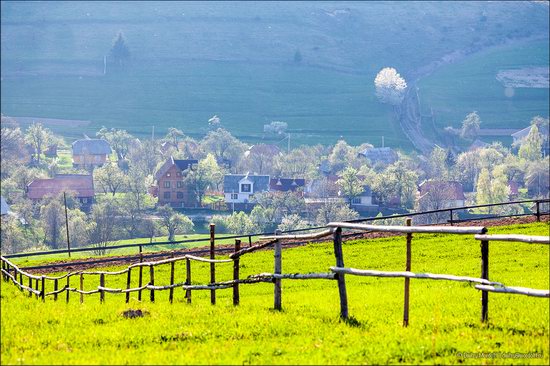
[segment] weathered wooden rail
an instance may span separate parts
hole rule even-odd
[[[340,317],[346,321],[349,317],[347,293],[345,275],[394,278],[399,277],[404,278],[404,295],[403,326],[409,325],[410,279],[442,280],[474,283],[476,289],[482,291],[481,322],[488,321],[488,292],[515,294],[537,297],[550,297],[550,291],[519,287],[508,287],[501,283],[489,280],[488,269],[489,241],[506,241],[536,244],[550,244],[550,237],[543,236],[509,235],[487,235],[486,227],[412,226],[410,217],[406,222],[407,226],[383,226],[344,222],[329,223],[327,229],[314,233],[290,235],[283,235],[279,232],[260,238],[269,241],[242,249],[240,239],[236,239],[233,253],[229,255],[229,259],[215,259],[215,227],[211,224],[210,252],[209,259],[188,254],[156,261],[144,261],[141,255],[140,262],[118,271],[77,271],[58,276],[34,275],[20,268],[5,257],[1,257],[3,279],[14,283],[22,291],[28,291],[30,296],[34,295],[43,301],[50,295],[56,302],[59,294],[66,293],[66,302],[69,302],[71,292],[79,294],[81,304],[85,295],[99,294],[101,303],[105,302],[105,294],[126,294],[126,304],[130,299],[130,294],[137,292],[139,302],[142,297],[142,291],[149,291],[150,302],[154,302],[156,291],[169,291],[169,302],[173,303],[175,288],[185,289],[185,299],[190,304],[192,291],[199,290],[209,290],[212,305],[216,303],[216,291],[231,288],[233,292],[233,305],[240,305],[239,284],[274,283],[274,309],[282,310],[282,280],[299,280],[322,279],[333,280],[337,282],[340,304]],[[463,235],[474,235],[481,243],[481,278],[448,274],[418,273],[411,272],[412,242],[414,233],[439,233]],[[342,247],[343,241],[343,229],[375,232],[406,233],[406,256],[405,271],[385,271],[351,268],[345,267]],[[307,240],[315,241],[332,235],[336,265],[330,268],[329,273],[282,273],[282,240]],[[274,273],[262,273],[240,278],[240,260],[242,256],[272,246],[274,250]],[[192,261],[210,263],[210,282],[206,284],[191,284],[192,273],[191,266]],[[216,282],[216,264],[233,263],[233,279],[226,281]],[[170,283],[166,285],[155,284],[155,268],[162,265],[170,265]],[[125,288],[114,288],[106,286],[105,281],[106,276],[114,276],[127,275]],[[178,262],[185,262],[185,281],[176,282],[174,265]],[[84,290],[84,276],[99,276],[99,284],[95,289]],[[131,287],[131,273],[139,268],[139,279],[137,287]],[[143,267],[149,267],[149,282],[143,284]],[[79,277],[79,287],[73,287],[70,282],[72,277]],[[53,281],[53,291],[46,292],[46,281]],[[66,280],[66,284],[59,288],[60,280]],[[25,276],[28,280],[28,285],[23,284]]]

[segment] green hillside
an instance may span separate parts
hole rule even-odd
[[[191,305],[186,304],[183,290],[174,291],[174,304],[169,304],[167,291],[157,291],[155,304],[150,302],[147,290],[141,303],[134,292],[129,304],[124,304],[124,294],[105,294],[105,304],[101,305],[97,294],[86,296],[82,305],[77,294],[71,293],[70,303],[65,305],[65,294],[55,303],[50,297],[44,303],[17,290],[13,284],[1,282],[2,364],[398,364],[548,364],[549,330],[548,299],[515,295],[489,294],[489,324],[480,325],[480,292],[470,284],[445,281],[411,280],[409,328],[402,328],[403,302],[403,279],[347,276],[346,280],[350,313],[354,320],[348,324],[338,321],[339,309],[338,290],[335,282],[326,280],[282,281],[282,312],[273,311],[273,284],[240,285],[240,306],[233,307],[231,289],[217,291],[217,305],[210,305],[209,291],[193,291]],[[416,235],[413,240],[412,269],[417,272],[445,273],[478,277],[479,273],[479,243],[472,236]],[[490,279],[510,285],[548,289],[549,247],[545,245],[502,243],[490,243]],[[402,271],[405,266],[405,237],[344,242],[345,266],[367,269]],[[320,243],[304,247],[283,249],[283,273],[326,272],[335,262],[332,243]],[[273,251],[261,251],[241,257],[241,276],[273,271]],[[547,222],[489,229],[490,233],[511,233],[541,235],[549,233]],[[489,352],[542,354],[542,358],[498,358],[490,359],[462,358],[459,353]],[[193,262],[193,284],[209,282],[209,263]],[[168,284],[170,265],[155,269],[155,285]],[[217,280],[232,279],[232,264],[217,264]],[[126,287],[125,275],[106,277],[106,287]],[[143,318],[126,319],[120,314],[130,308],[148,312]],[[88,290],[98,285],[98,278],[85,275],[84,288]],[[185,277],[184,263],[175,266],[176,282]],[[138,285],[135,269],[132,274],[132,286]],[[150,278],[145,270],[144,282]]]
[[[481,128],[524,128],[535,115],[548,116],[549,110],[549,88],[513,88],[507,92],[505,85],[497,80],[497,74],[502,70],[516,70],[524,68],[543,67],[547,68],[550,62],[548,45],[547,41],[537,41],[524,44],[501,47],[478,53],[464,60],[440,69],[418,83],[420,98],[424,114],[429,114],[432,107],[436,118],[436,124],[439,129],[447,126],[460,127],[462,121],[467,114],[475,110],[480,115],[482,122]]]
[[[173,125],[194,137],[204,133],[207,119],[217,113],[228,129],[240,138],[252,142],[262,138],[263,124],[276,120],[286,120],[293,135],[293,144],[333,143],[342,136],[354,144],[369,142],[378,145],[384,135],[386,144],[407,150],[412,147],[394,120],[390,109],[376,100],[373,89],[374,76],[382,67],[393,66],[407,79],[415,78],[419,68],[456,50],[485,48],[512,39],[548,35],[548,5],[543,3],[522,2],[339,2],[1,2],[1,109],[3,114],[12,116],[91,120],[92,124],[84,129],[58,127],[54,129],[72,138],[94,131],[102,125],[124,128],[137,135],[149,135],[153,124],[160,135]],[[123,32],[131,54],[131,63],[124,72],[116,72],[109,63],[105,76],[103,62],[118,31]],[[543,109],[549,105],[538,100],[518,104],[518,109]],[[446,109],[463,102],[442,96]],[[293,61],[297,49],[303,58],[299,63]]]

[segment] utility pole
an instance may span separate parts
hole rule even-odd
[[[154,142],[154,130],[155,126],[153,124],[152,129],[152,139]]]
[[[382,147],[384,147],[384,136],[382,136]]]
[[[104,68],[103,75],[106,75],[106,66],[107,68],[106,64],[107,66],[106,60],[106,56],[104,56]]]
[[[64,201],[65,211],[66,224],[66,228],[67,244],[68,254],[69,258],[71,256],[70,249],[69,229],[68,220],[67,205],[66,198],[66,194],[67,193],[63,192]]]
[[[290,133],[288,133],[288,138],[287,149],[287,153],[291,152],[290,151]]]

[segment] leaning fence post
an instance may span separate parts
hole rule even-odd
[[[234,282],[233,289],[233,305],[239,305],[240,298],[239,291],[239,263],[240,265],[239,257],[236,257],[233,261],[233,278]],[[235,253],[239,251],[241,246],[241,242],[240,238],[235,240],[235,244],[234,251]]]
[[[58,296],[57,292],[58,288],[58,279],[55,279],[54,282],[54,301],[57,301]]]
[[[487,280],[489,279],[488,267],[489,253],[489,241],[483,240],[485,241],[481,241],[481,278]],[[488,319],[488,291],[482,291],[482,299],[481,297],[482,302],[481,321],[485,323]]]
[[[128,268],[127,281],[127,290],[129,290],[131,285],[131,268]],[[129,303],[130,296],[130,292],[126,292],[126,297],[125,302],[128,303]]]
[[[42,301],[44,302],[45,300],[45,277],[43,274],[41,277],[41,287],[40,296]]]
[[[80,303],[82,304],[84,301],[84,294],[82,293],[84,290],[84,277],[83,273],[80,273],[80,277],[79,275],[80,281],[80,292],[81,290],[80,297]]]
[[[340,299],[340,305],[341,309],[340,316],[342,319],[347,320],[348,318],[348,309],[347,296],[344,273],[336,273],[335,276],[338,282],[338,286]],[[337,227],[334,232],[334,251],[336,259],[336,267],[340,268],[344,268],[343,252],[342,247],[342,227]]]
[[[139,281],[138,286],[140,289],[138,292],[138,301],[141,301],[142,297],[142,292],[141,288],[143,283],[143,266],[140,266],[139,269]],[[139,245],[139,253],[140,263],[142,263],[143,262],[142,245]]]
[[[174,285],[175,267],[175,262],[171,262],[171,268],[170,281],[170,285],[173,286]],[[172,303],[173,303],[173,297],[174,289],[175,288],[171,287],[169,291],[169,302]]]
[[[154,286],[154,265],[150,265],[150,280],[149,284],[152,286]],[[150,301],[153,302],[155,301],[155,294],[154,289],[151,289],[150,292]]]
[[[406,277],[405,279],[404,296],[404,304],[403,327],[407,327],[409,323],[409,300],[410,282],[410,278]],[[411,253],[412,233],[406,233],[406,272],[411,271]],[[411,218],[406,218],[406,226],[411,226],[412,220]],[[452,221],[452,210],[451,212],[451,223]]]
[[[215,259],[215,224],[211,223],[210,226],[210,259]],[[210,263],[210,270],[211,284],[215,283],[215,263]],[[211,289],[211,303],[213,306],[216,302],[216,296],[215,289]]]
[[[104,273],[101,273],[100,276],[100,287],[104,287],[105,285],[105,277]],[[105,294],[104,290],[100,289],[99,291],[100,295],[100,302],[103,303],[104,303],[105,299]]]
[[[70,293],[69,289],[70,287],[70,276],[67,276],[66,287],[66,303],[69,303],[69,299]]]
[[[192,285],[191,284],[191,260],[188,258],[186,258],[186,280],[185,284],[188,286]],[[191,304],[191,289],[186,289],[186,293],[185,296],[187,300],[187,303]]]
[[[540,222],[540,201],[537,201],[536,204],[536,212],[537,222]]]
[[[274,245],[274,274],[276,275],[282,273],[282,255],[281,240],[276,238]],[[274,281],[274,310],[282,310],[282,297],[281,278],[274,278],[273,283]],[[281,235],[281,231],[276,229],[275,234],[277,236]]]

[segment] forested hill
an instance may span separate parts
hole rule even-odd
[[[108,53],[114,34],[123,30],[134,59],[194,59],[233,60],[259,62],[292,62],[298,49],[304,63],[364,73],[371,73],[387,65],[393,65],[406,76],[413,70],[458,49],[477,48],[498,43],[504,39],[548,34],[548,3],[519,1],[503,2],[373,2],[132,2],[2,2],[2,61],[15,60],[98,60]]]

